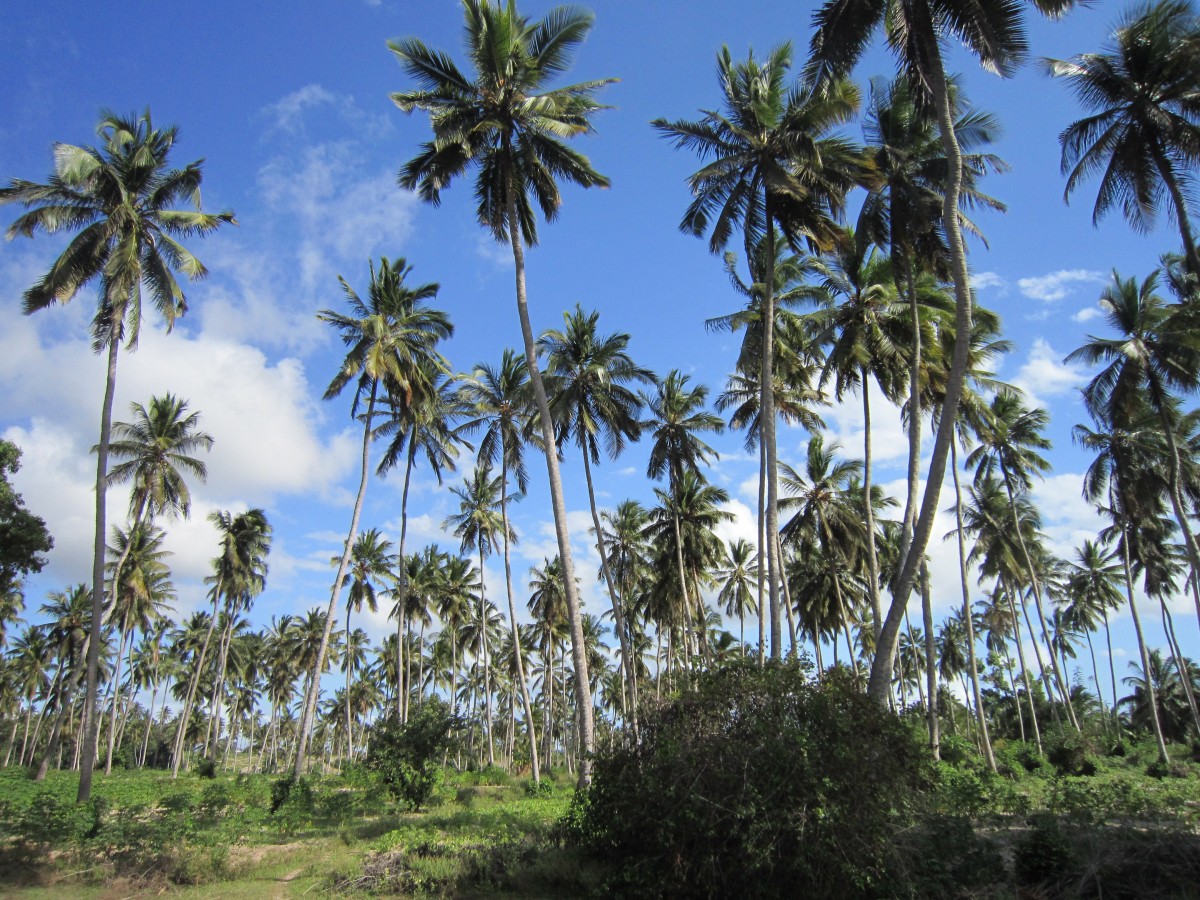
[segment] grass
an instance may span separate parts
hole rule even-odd
[[[605,878],[605,868],[562,842],[558,829],[573,795],[566,779],[533,796],[521,784],[493,773],[449,773],[425,811],[410,813],[390,804],[381,788],[362,772],[312,779],[275,813],[269,812],[274,775],[221,775],[208,780],[189,773],[176,780],[161,772],[117,772],[98,781],[92,805],[74,806],[77,774],[52,772],[43,784],[33,784],[22,769],[0,770],[0,898],[110,898],[157,895],[192,898],[268,898],[376,893],[415,897],[568,897],[585,895]],[[956,816],[983,841],[996,845],[1012,876],[1014,856],[1028,868],[1046,862],[1036,852],[1062,833],[1060,852],[1073,877],[1114,880],[1114,865],[1133,870],[1172,851],[1184,878],[1200,855],[1200,768],[1180,747],[1173,777],[1148,777],[1145,748],[1133,746],[1121,757],[1095,756],[1096,772],[1091,777],[1061,777],[1047,763],[1031,772],[1018,765],[1005,776],[991,776],[973,756],[943,765],[940,786],[931,799],[937,816]],[[1001,757],[1016,760],[1025,749],[1010,746]],[[1014,896],[1003,891],[978,896]]]

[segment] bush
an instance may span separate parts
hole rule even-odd
[[[401,724],[393,713],[370,729],[369,748],[365,764],[369,769],[378,772],[392,797],[418,811],[427,803],[443,777],[441,760],[452,744],[451,731],[459,725],[459,720],[439,698],[430,698],[421,704],[406,724]]]
[[[216,763],[214,759],[210,757],[205,757],[196,764],[196,773],[199,777],[210,779],[215,778],[216,774]]]
[[[1092,755],[1095,749],[1087,738],[1072,729],[1061,729],[1048,736],[1045,743],[1047,760],[1055,769],[1059,775],[1070,776],[1092,776],[1096,774],[1096,765]]]
[[[702,675],[697,688],[645,717],[641,746],[617,749],[596,758],[592,788],[577,797],[564,823],[566,834],[598,858],[621,860],[607,887],[612,894],[623,896],[740,896],[750,884],[759,897],[793,897],[802,885],[806,896],[870,897],[892,891],[884,887],[892,869],[891,841],[896,831],[911,821],[913,795],[932,781],[925,753],[897,719],[839,677],[818,686],[806,681],[798,665],[774,662],[761,670],[750,661]]]

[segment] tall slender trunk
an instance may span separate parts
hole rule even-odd
[[[1158,713],[1157,700],[1152,678],[1149,657],[1134,595],[1130,558],[1127,540],[1127,534],[1121,538],[1122,558],[1124,569],[1126,592],[1131,614],[1133,619],[1148,699],[1152,725],[1161,762],[1167,765],[1170,761]]]
[[[1164,597],[1159,597],[1163,626],[1177,671],[1183,688],[1197,733],[1200,734],[1200,714],[1192,685],[1192,679],[1187,667],[1187,661],[1182,652],[1176,636],[1172,617]]]
[[[236,602],[227,597],[228,609],[218,646],[217,670],[210,705],[209,717],[206,725],[203,752],[208,757],[210,745],[219,743],[222,724],[222,710],[224,703],[224,689],[227,672],[228,653],[232,637],[234,622],[237,615]]]
[[[756,587],[758,622],[758,659],[760,667],[764,665],[767,651],[766,638],[766,616],[770,613],[774,628],[774,619],[778,614],[778,610],[769,610],[769,602],[766,597],[765,584],[766,549],[765,536],[765,476],[766,468],[765,451],[760,440],[759,445],[759,475],[757,521],[758,553],[756,565],[757,571],[757,583]],[[781,585],[786,581],[785,576],[781,573]]]
[[[983,751],[989,770],[996,772],[997,768],[982,703],[976,652],[976,642],[969,594],[967,560],[962,513],[962,498],[956,445],[953,441],[951,445],[952,461],[951,468],[953,473],[956,501],[955,507],[957,544],[960,580],[962,590],[963,614],[968,640],[968,657],[976,718],[979,729]]]
[[[405,655],[404,636],[406,628],[406,609],[408,585],[405,552],[407,525],[407,503],[416,447],[411,433],[410,435],[402,493],[400,534],[398,547],[399,577],[396,590],[397,630],[397,715],[400,722],[407,722],[408,694],[405,675]]]
[[[930,747],[934,760],[940,759],[940,725],[938,715],[939,704],[937,674],[937,660],[928,563],[923,560],[920,574],[923,624],[925,643],[927,690],[929,702],[927,710]],[[950,709],[951,717],[954,711]]]
[[[924,555],[931,536],[967,369],[972,328],[972,300],[966,259],[958,216],[959,198],[962,180],[962,153],[955,133],[952,109],[939,50],[936,43],[931,45],[931,85],[947,166],[947,180],[943,203],[943,226],[950,256],[956,302],[954,351],[947,376],[942,412],[932,451],[925,492],[913,536],[879,640],[868,691],[881,705],[888,702],[892,664],[898,643],[900,621],[917,575],[919,561]],[[916,23],[923,33],[934,34],[932,21]]]
[[[765,529],[769,540],[767,565],[769,602],[772,610],[771,656],[776,660],[782,656],[782,638],[779,625],[779,584],[782,578],[782,560],[774,536],[778,534],[778,476],[775,399],[774,394],[774,319],[775,237],[772,206],[769,193],[764,190],[764,220],[766,224],[766,238],[763,306],[762,315],[762,353],[760,381],[760,430],[765,459],[767,496]]]
[[[482,680],[484,695],[485,717],[487,744],[487,760],[489,766],[495,766],[494,751],[492,695],[490,681],[490,658],[487,637],[487,615],[484,572],[484,543],[479,541],[480,574],[480,608],[479,635],[481,651]]]
[[[628,705],[625,701],[625,692],[622,693],[622,715],[636,742],[638,738],[637,689],[630,647],[630,637],[626,629],[621,600],[618,596],[615,581],[609,569],[603,532],[596,505],[593,482],[587,448],[583,447],[582,453],[591,514],[596,535],[598,552],[600,557],[602,576],[607,587],[614,618],[614,627],[618,636],[621,652],[621,673],[628,692]]]
[[[524,251],[520,222],[517,213],[515,175],[510,168],[505,171],[506,186],[507,227],[514,258],[517,305],[527,364],[536,402],[543,441],[543,447],[551,493],[555,529],[564,579],[564,589],[571,637],[581,745],[578,783],[582,789],[590,784],[594,746],[594,723],[580,600],[578,596],[566,517],[565,503],[548,400],[537,361],[537,354],[528,312],[526,293]],[[507,144],[511,139],[507,134],[504,139]]]
[[[320,690],[320,681],[340,593],[353,548],[368,481],[371,428],[377,394],[378,382],[372,382],[364,426],[360,483],[353,510],[351,524],[337,571],[327,611],[324,630],[311,675],[297,735],[293,767],[293,775],[298,778],[303,775],[305,755]]]
[[[1014,634],[1014,639],[1017,649],[1022,680],[1025,688],[1031,719],[1032,729],[1034,733],[1036,746],[1039,754],[1043,753],[1041,736],[1034,699],[1028,675],[1028,668],[1026,664],[1021,639],[1021,632],[1020,625],[1013,599],[1011,587],[1006,585],[1003,589],[1004,594],[1008,603],[1013,624]],[[1036,641],[1034,645],[1036,650]]]
[[[1014,530],[1030,582],[1038,615],[1042,640],[1048,649],[1052,671],[1059,695],[1067,710],[1069,719],[1076,731],[1080,731],[1080,725],[1075,715],[1070,695],[1046,630],[1046,624],[1041,595],[1041,585],[1018,519],[1012,480],[1006,464],[1001,459],[1001,469],[1008,499]],[[1036,636],[1031,630],[1031,635],[1040,666],[1041,659]]]
[[[1171,197],[1182,241],[1186,266],[1192,276],[1200,278],[1200,255],[1198,255],[1186,199],[1179,185],[1178,180],[1162,148],[1156,140],[1152,140],[1152,157],[1162,179]]]
[[[80,778],[77,794],[77,804],[89,801],[95,760],[93,749],[96,745],[99,726],[97,703],[99,679],[99,658],[104,626],[104,565],[105,559],[107,466],[111,432],[112,408],[115,388],[120,331],[115,325],[108,334],[108,361],[99,440],[97,447],[97,468],[95,491],[95,527],[92,581],[92,603],[86,666],[86,684],[84,708],[85,734],[83,746],[88,748],[81,761]]]
[[[502,434],[501,443],[501,505],[504,567],[510,626],[513,640],[516,674],[520,687],[520,694],[529,738],[531,771],[532,779],[536,787],[540,782],[540,762],[538,756],[537,736],[531,701],[525,676],[523,654],[514,596],[510,550],[510,528],[507,513],[508,498],[507,491],[507,448]]]
[[[202,647],[189,681],[189,686],[181,712],[174,745],[172,767],[172,777],[177,779],[182,760],[187,724],[190,718],[192,708],[199,685],[211,640],[218,620],[218,611],[223,585],[219,579],[214,589],[213,611]]]
[[[871,605],[873,634],[877,641],[882,627],[882,604],[879,589],[879,568],[875,534],[874,510],[871,496],[872,492],[872,441],[871,434],[872,424],[869,397],[869,378],[866,366],[861,366],[860,371],[864,420],[863,512],[867,538],[868,560],[868,594]]]
[[[116,664],[112,682],[114,686],[108,736],[107,751],[104,772],[106,776],[111,774],[113,756],[115,747],[118,701],[120,694],[119,685],[125,646],[132,628],[126,627],[122,633],[117,655]]]

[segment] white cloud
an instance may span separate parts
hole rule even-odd
[[[338,97],[320,85],[310,84],[265,107],[263,112],[272,119],[274,128],[291,133],[297,133],[302,129],[304,112],[316,107],[335,104]]]
[[[977,273],[972,273],[970,279],[971,287],[976,290],[982,290],[995,287],[1003,289],[1007,288],[1007,282],[995,272],[979,272]]]
[[[1072,294],[1076,285],[1085,284],[1098,284],[1104,282],[1104,275],[1097,271],[1078,269],[1073,270],[1062,270],[1042,276],[1018,279],[1018,287],[1023,295],[1032,299],[1048,302],[1058,301]]]
[[[1013,384],[1025,393],[1031,406],[1045,406],[1042,398],[1063,395],[1082,387],[1087,379],[1085,373],[1078,367],[1061,361],[1062,357],[1043,338],[1037,338],[1026,360],[1013,380]]]
[[[1094,305],[1082,309],[1072,315],[1072,321],[1079,323],[1084,323],[1093,320],[1101,315],[1102,311],[1098,305]]]

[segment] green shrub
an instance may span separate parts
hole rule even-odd
[[[452,745],[451,733],[461,723],[447,705],[438,698],[429,698],[422,703],[403,725],[393,713],[370,729],[368,753],[364,765],[379,774],[392,797],[419,811],[428,801],[443,778],[441,761]]]
[[[100,797],[96,797],[86,804],[78,805],[50,790],[43,790],[36,794],[18,820],[16,834],[26,842],[56,846],[76,845],[95,835],[99,829],[108,806],[107,801]]]
[[[809,682],[795,663],[772,663],[763,669],[749,661],[702,675],[696,688],[645,716],[640,745],[597,755],[591,789],[577,797],[563,824],[565,834],[599,859],[619,860],[607,888],[615,896],[741,896],[751,884],[756,897],[793,897],[802,888],[806,896],[870,897],[884,892],[893,864],[891,841],[897,829],[911,822],[914,794],[932,781],[925,752],[895,717],[853,687],[847,678],[831,678],[820,686]]]
[[[215,778],[216,774],[216,763],[214,759],[210,757],[204,757],[196,765],[195,772],[199,777],[210,779]]]
[[[1073,729],[1059,729],[1047,736],[1044,745],[1046,749],[1046,758],[1060,776],[1092,776],[1096,774],[1096,764],[1092,756],[1095,748],[1086,737]]]
[[[1032,818],[1030,830],[1016,842],[1014,853],[1015,872],[1019,886],[1027,888],[1054,886],[1074,865],[1074,856],[1070,842],[1056,818],[1045,813]]]

